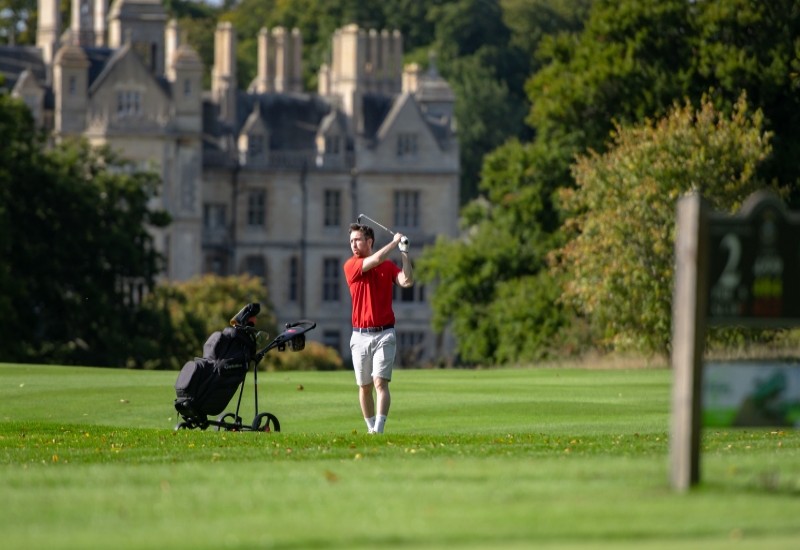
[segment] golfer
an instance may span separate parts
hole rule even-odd
[[[344,270],[352,300],[352,333],[350,345],[356,381],[359,386],[359,402],[369,433],[383,433],[391,402],[389,387],[396,351],[395,317],[392,307],[392,284],[407,288],[413,285],[412,267],[408,255],[409,244],[402,234],[394,233],[392,241],[373,253],[374,233],[372,227],[355,223],[350,225],[350,246],[353,256],[344,263]],[[402,269],[386,258],[394,248],[399,248],[401,253]],[[377,398],[377,416],[374,392]]]

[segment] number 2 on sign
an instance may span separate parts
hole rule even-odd
[[[739,263],[741,259],[742,246],[739,237],[733,233],[729,233],[724,236],[720,243],[720,247],[727,250],[728,254],[727,262],[719,279],[719,283],[726,288],[732,290],[738,285],[741,279],[741,275],[739,271]]]

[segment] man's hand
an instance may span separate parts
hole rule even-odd
[[[402,236],[399,241],[398,247],[401,252],[407,254],[409,250],[410,244],[408,238],[404,236]]]

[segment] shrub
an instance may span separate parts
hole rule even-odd
[[[294,371],[324,371],[345,370],[345,365],[339,354],[332,348],[316,342],[307,341],[304,349],[298,352],[294,352],[288,349],[282,352],[274,350],[267,355],[262,363],[262,367],[269,371],[277,372]]]

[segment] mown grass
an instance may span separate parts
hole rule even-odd
[[[392,387],[394,401],[386,435],[366,436],[351,372],[260,374],[260,408],[278,415],[283,431],[271,434],[172,430],[177,421],[172,404],[175,373],[0,364],[0,531],[5,548],[377,548],[528,548],[532,547],[663,548],[796,548],[800,542],[800,438],[795,429],[706,430],[703,435],[702,484],[688,494],[675,494],[668,485],[668,431],[670,372],[664,369],[590,370],[561,368],[537,369],[398,371]],[[252,386],[247,382],[241,416],[252,419]]]

